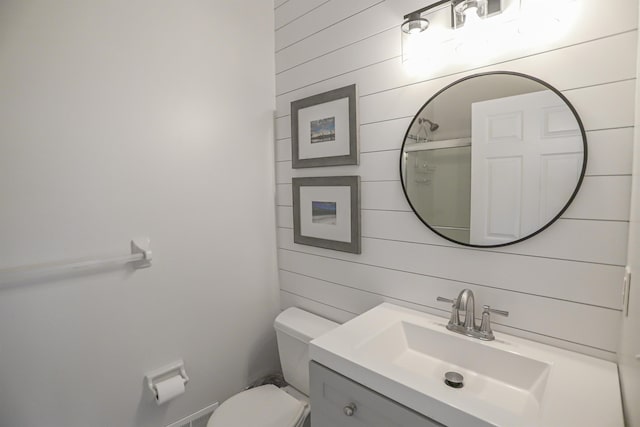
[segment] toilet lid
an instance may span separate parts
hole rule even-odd
[[[246,427],[250,426],[273,427],[298,427],[308,413],[307,404],[296,399],[274,385],[266,385],[247,390],[233,396],[224,402],[213,414],[209,420],[207,427]]]

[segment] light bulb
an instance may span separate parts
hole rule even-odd
[[[470,25],[475,25],[481,21],[481,19],[478,13],[478,8],[474,6],[468,8],[463,12],[465,17],[465,26]]]

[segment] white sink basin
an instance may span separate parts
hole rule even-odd
[[[453,335],[443,328],[436,330],[403,321],[395,322],[390,327],[354,348],[356,354],[363,359],[368,359],[373,363],[386,365],[390,371],[395,370],[418,376],[426,382],[432,382],[434,386],[442,386],[445,372],[453,371],[463,375],[465,392],[472,398],[514,413],[529,417],[534,416],[538,411],[550,369],[549,364],[514,353],[493,347],[479,345],[471,339],[458,335]]]
[[[623,425],[616,364],[499,333],[494,341],[486,342],[447,331],[446,319],[385,303],[348,322],[311,343],[310,354],[312,359],[433,419],[449,426],[604,426],[612,427]],[[445,384],[443,375],[451,370],[464,376],[464,386],[456,389]]]

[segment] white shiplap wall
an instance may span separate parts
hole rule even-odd
[[[615,7],[599,0],[577,0],[579,15],[570,32],[554,43],[505,54],[472,69],[451,63],[430,75],[412,76],[402,67],[399,25],[404,14],[428,4],[430,0],[275,0],[277,112],[276,117],[276,169],[281,307],[295,305],[342,322],[386,300],[447,317],[447,307],[436,302],[436,296],[454,297],[463,288],[473,289],[477,302],[510,311],[510,318],[496,318],[494,329],[612,360],[615,356],[621,309],[620,293],[627,243],[633,133],[637,30],[637,1],[618,0]],[[537,76],[561,90],[578,110],[588,134],[589,162],[582,190],[564,216],[544,232],[524,242],[503,248],[482,250],[455,245],[435,235],[417,220],[404,199],[397,170],[399,151],[406,128],[419,107],[441,87],[465,75],[490,70],[512,70]],[[354,83],[358,84],[361,152],[360,166],[291,169],[290,101]],[[347,254],[293,243],[291,177],[339,175],[360,175],[362,180],[362,255]]]

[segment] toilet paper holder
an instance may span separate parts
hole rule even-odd
[[[156,398],[158,397],[158,391],[157,393],[156,383],[174,376],[179,375],[182,379],[185,385],[189,382],[189,377],[187,376],[183,360],[179,360],[160,368],[152,371],[146,374],[145,378],[147,386]]]

